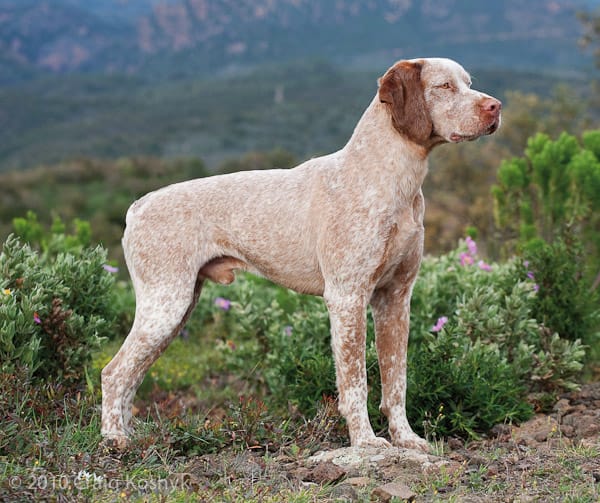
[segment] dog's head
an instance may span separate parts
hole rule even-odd
[[[410,140],[429,149],[439,143],[469,141],[496,131],[501,124],[501,102],[487,94],[471,89],[471,80],[469,74],[457,63],[451,60],[442,58],[406,60],[397,62],[379,80],[379,100],[389,106],[394,128]]]

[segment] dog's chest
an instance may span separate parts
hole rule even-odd
[[[379,254],[380,260],[374,274],[374,281],[381,286],[388,282],[401,270],[410,271],[419,266],[422,254],[424,233],[423,222],[424,206],[421,191],[415,197],[410,207],[400,208],[387,223],[386,227],[383,232],[385,238],[382,243]]]

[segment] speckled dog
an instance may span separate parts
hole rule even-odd
[[[243,172],[178,183],[149,194],[133,204],[127,214],[123,245],[137,300],[134,326],[119,352],[102,372],[102,433],[107,442],[118,447],[127,446],[134,395],[147,370],[181,329],[197,302],[204,280],[230,284],[236,270],[248,270],[297,291],[323,296],[329,312],[341,414],[346,418],[352,446],[390,446],[387,440],[375,436],[367,415],[367,381],[365,363],[366,310],[370,303],[373,312],[382,385],[381,409],[388,418],[392,445],[427,450],[427,443],[412,431],[405,413],[406,369],[410,297],[422,257],[424,204],[421,186],[427,171],[427,157],[432,148],[446,142],[456,143],[492,133],[500,126],[500,101],[470,88],[470,77],[460,65],[446,58],[399,61],[380,78],[378,92],[358,123],[346,147],[332,154],[306,161],[294,169]]]

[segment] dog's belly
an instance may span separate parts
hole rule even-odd
[[[311,245],[313,241],[300,233],[293,237],[288,235],[288,239],[272,239],[263,241],[253,236],[252,243],[241,242],[237,250],[236,256],[240,257],[246,264],[245,270],[264,277],[278,284],[302,293],[317,295],[322,295],[324,288],[324,280],[318,264],[316,252]]]
[[[265,261],[264,258],[257,260],[250,260],[246,257],[236,256],[221,256],[209,261],[199,271],[200,276],[221,284],[230,284],[235,280],[235,270],[245,270],[266,278],[278,284],[302,293],[314,295],[322,295],[324,288],[324,280],[318,268],[310,267],[300,263],[291,264],[287,263],[282,267],[283,261],[278,262],[275,260]]]
[[[300,267],[292,269],[285,269],[269,267],[266,270],[262,268],[249,268],[249,271],[264,277],[280,285],[301,293],[321,296],[324,291],[324,281],[320,271],[309,268],[304,268]]]

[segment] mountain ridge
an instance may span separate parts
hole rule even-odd
[[[157,0],[147,2],[137,0],[41,0],[0,0],[0,83],[19,82],[47,73],[117,73],[169,75],[175,73],[203,74],[241,65],[317,57],[360,68],[380,66],[382,61],[428,55],[442,55],[455,58],[471,66],[561,69],[584,69],[591,66],[590,58],[576,47],[582,29],[575,15],[577,11],[600,5],[599,1],[569,0],[506,0],[490,3],[467,0],[427,0],[420,2],[409,0],[338,0],[334,2],[299,0]]]

